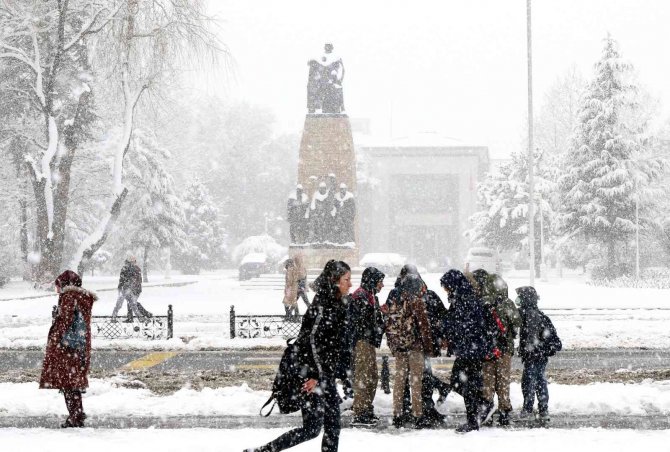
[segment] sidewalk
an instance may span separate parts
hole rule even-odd
[[[266,418],[259,416],[197,416],[90,416],[86,421],[86,427],[97,429],[185,429],[196,428],[219,429],[268,429],[281,428],[288,429],[302,425],[302,419],[295,415],[272,415]],[[600,428],[618,430],[670,430],[670,416],[666,415],[645,416],[637,415],[625,416],[609,413],[597,415],[574,415],[570,416],[563,414],[553,415],[547,429],[563,429]],[[14,416],[10,417],[0,416],[0,428],[13,428],[30,429],[35,428],[58,429],[65,418],[65,414],[61,416]],[[395,429],[391,424],[392,416],[382,415],[379,425],[374,428],[350,428],[351,416],[345,415],[342,419],[342,427],[358,430],[382,432],[388,434],[412,431],[407,429]],[[445,423],[436,429],[452,429],[465,422],[465,416],[447,416]],[[497,430],[524,430],[534,427],[527,424],[513,424],[509,429],[501,429],[497,427],[481,427],[484,431]]]

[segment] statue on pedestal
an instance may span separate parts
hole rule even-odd
[[[337,243],[343,244],[355,242],[355,236],[354,229],[356,210],[354,196],[351,192],[349,192],[346,184],[342,183],[339,188],[339,192],[335,195],[336,207],[336,221],[338,237]]]
[[[312,59],[308,61],[309,68],[309,73],[307,91],[307,106],[309,114],[314,114],[318,109],[324,114],[338,114],[344,112],[343,93],[342,84],[344,76],[344,66],[342,60],[333,53],[333,44],[327,43],[324,47],[324,53],[319,59]]]
[[[296,192],[291,194],[289,197],[287,205],[287,217],[289,224],[291,243],[304,243],[307,241],[309,232],[308,223],[309,196],[305,193],[302,185],[298,184],[296,187]]]

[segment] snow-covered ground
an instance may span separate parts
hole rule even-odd
[[[84,401],[86,412],[94,416],[177,416],[198,415],[202,416],[243,415],[255,416],[269,396],[270,391],[255,391],[245,385],[197,390],[185,387],[170,395],[160,396],[143,387],[141,382],[128,380],[129,377],[120,376],[106,379],[92,379]],[[551,383],[549,387],[550,397],[550,412],[555,414],[584,415],[609,414],[624,415],[670,415],[670,381],[645,381],[641,383],[626,384],[620,383],[594,383],[586,385],[564,385]],[[39,390],[36,382],[23,383],[0,383],[0,416],[37,416],[66,414],[61,393],[55,390]],[[448,396],[446,403],[437,408],[445,414],[464,414],[463,398],[453,393]],[[374,405],[377,412],[383,415],[392,415],[392,397],[378,390]],[[514,382],[511,387],[512,406],[518,408],[522,402],[520,385]],[[350,400],[344,402],[343,409],[350,405]]]
[[[262,289],[248,290],[237,281],[237,271],[222,271],[198,276],[176,275],[166,281],[162,275],[152,275],[151,284],[146,286],[139,301],[154,314],[166,313],[169,304],[174,305],[174,339],[168,341],[120,340],[113,341],[94,339],[94,348],[180,349],[239,348],[283,345],[282,339],[229,339],[229,312],[232,304],[238,314],[283,314],[282,290]],[[541,297],[540,305],[553,319],[566,348],[601,348],[626,347],[670,348],[670,290],[605,288],[590,286],[577,276],[569,274],[565,279],[552,278],[549,282],[537,281],[536,286]],[[30,288],[27,283],[13,281],[0,291],[0,348],[43,347],[50,323],[52,306],[56,303],[56,297]],[[98,291],[100,299],[94,306],[94,315],[110,315],[116,302],[116,276],[85,277],[85,287]],[[507,278],[514,299],[513,288],[527,284],[527,280],[517,273]],[[439,274],[426,274],[425,278],[429,286],[439,294],[443,294],[439,285]],[[157,284],[173,284],[181,282],[194,282],[183,286],[151,286]],[[391,280],[379,298],[385,300]],[[42,296],[38,298],[18,299],[31,296]]]
[[[339,447],[341,451],[375,450],[387,452],[406,452],[410,443],[413,450],[428,452],[450,450],[465,452],[478,452],[492,450],[512,450],[516,452],[545,452],[586,451],[629,452],[631,447],[641,450],[652,451],[662,450],[670,438],[670,431],[647,431],[590,429],[568,430],[549,430],[541,429],[514,431],[491,429],[465,435],[460,435],[448,430],[432,431],[428,430],[397,433],[378,433],[347,429],[342,432]],[[241,452],[245,448],[260,445],[284,433],[287,429],[250,429],[228,430],[206,429],[171,430],[115,430],[69,429],[65,431],[38,429],[2,429],[0,433],[0,442],[5,450],[64,452],[75,450],[93,450],[97,452],[145,449],[168,452],[190,450],[202,452]],[[319,450],[320,437],[292,448],[291,452],[303,452]]]

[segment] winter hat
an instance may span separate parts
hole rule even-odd
[[[72,286],[81,287],[82,283],[82,279],[78,274],[71,270],[66,270],[56,278],[55,283],[56,287],[60,289],[64,288],[68,286]]]
[[[521,300],[521,302],[528,305],[532,305],[536,306],[539,299],[538,295],[535,288],[531,286],[524,286],[516,288],[517,294]]]
[[[400,285],[400,290],[401,296],[408,296],[413,298],[422,296],[425,288],[425,284],[421,278],[417,275],[413,274],[409,274],[404,277]]]
[[[376,287],[378,283],[384,279],[385,274],[376,268],[374,267],[368,267],[363,271],[361,279],[361,287],[369,292],[376,292]]]
[[[412,264],[405,264],[401,269],[396,280],[394,285],[395,287],[399,287],[403,280],[407,275],[417,275],[418,277],[419,273],[418,270],[416,266]]]
[[[509,298],[508,286],[504,279],[500,275],[496,274],[492,274],[491,277],[493,281],[493,286],[495,290],[496,296],[504,301]]]
[[[483,269],[476,269],[472,274],[474,280],[478,287],[479,291],[483,293],[486,289],[488,284],[489,274]]]
[[[442,287],[445,288],[455,296],[472,294],[473,288],[471,284],[462,272],[455,269],[447,271],[441,278],[440,281]]]

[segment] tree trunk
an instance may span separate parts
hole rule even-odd
[[[149,251],[149,247],[145,245],[144,249],[143,258],[143,263],[142,274],[143,282],[146,283],[148,282],[148,265]]]
[[[615,254],[616,247],[616,243],[614,239],[610,239],[608,242],[608,270],[610,275],[615,275],[616,271],[616,252]]]

